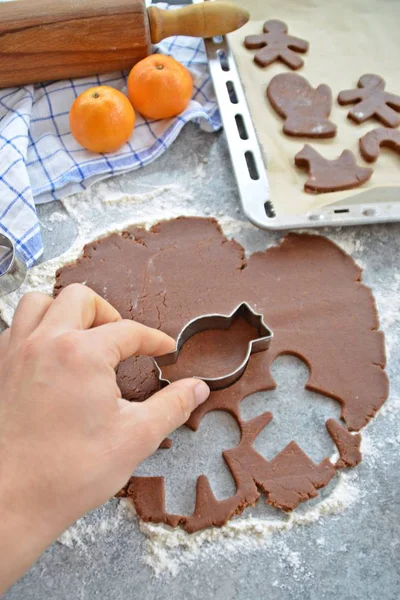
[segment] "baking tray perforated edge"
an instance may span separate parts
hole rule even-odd
[[[388,187],[365,191],[361,190],[359,195],[354,195],[347,201],[342,201],[312,210],[303,214],[291,215],[276,215],[273,198],[269,198],[269,190],[267,169],[256,133],[234,57],[227,38],[222,36],[204,41],[210,70],[221,115],[233,168],[239,192],[242,208],[246,216],[253,224],[262,229],[278,230],[333,226],[345,226],[395,222],[400,221],[400,192],[398,188]]]

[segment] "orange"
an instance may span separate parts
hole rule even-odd
[[[109,86],[98,86],[86,90],[76,98],[71,108],[69,117],[71,132],[76,141],[91,152],[112,152],[118,150],[130,137],[133,131],[135,123],[135,112],[127,97],[119,91]]]
[[[170,118],[179,114],[186,108],[192,96],[193,90],[193,81],[190,72],[181,64],[169,56],[154,54],[142,60],[134,66],[129,75],[127,84],[129,97],[135,109],[145,117],[151,119],[159,119]]]

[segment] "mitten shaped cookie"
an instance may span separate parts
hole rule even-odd
[[[321,84],[315,90],[305,78],[296,74],[287,73],[274,76],[267,89],[267,96],[271,104],[278,114],[286,120],[283,126],[283,132],[288,135],[297,137],[320,138],[329,138],[336,136],[337,126],[328,119],[332,106],[332,95],[331,90],[327,85]]]

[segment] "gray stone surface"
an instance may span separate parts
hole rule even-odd
[[[400,295],[400,268],[398,262],[400,246],[400,224],[353,229],[337,229],[323,232],[349,252],[366,269],[364,280],[375,292],[388,345],[391,394],[388,405],[368,429],[364,460],[357,469],[357,487],[361,495],[354,504],[342,512],[277,535],[265,548],[220,556],[205,551],[191,564],[182,567],[176,576],[155,578],[150,568],[143,563],[145,540],[136,520],[119,518],[116,499],[86,517],[80,527],[81,536],[67,545],[56,542],[21,581],[6,594],[6,600],[109,600],[136,599],[157,600],[165,596],[173,600],[189,599],[244,600],[258,598],[273,600],[376,600],[397,600],[400,596],[400,510],[398,500],[400,489],[400,428],[398,346]],[[174,216],[178,211],[218,215],[246,222],[238,206],[238,198],[223,134],[212,135],[200,132],[195,126],[187,126],[168,152],[144,170],[109,180],[107,186],[127,192],[144,191],[143,185],[161,185],[176,182],[191,192],[172,207]],[[261,435],[256,444],[258,450],[269,457],[293,437],[317,460],[332,453],[332,445],[323,428],[324,419],[338,414],[337,403],[302,390],[308,372],[301,362],[287,357],[275,362],[274,372],[278,385],[277,391],[244,399],[242,410],[246,419],[259,414],[268,400],[274,408],[276,427],[271,436]],[[167,508],[190,511],[193,504],[195,478],[200,473],[207,473],[218,498],[232,493],[234,485],[220,455],[221,450],[237,443],[238,429],[232,418],[221,412],[205,417],[197,434],[184,429],[174,434],[174,449],[157,455],[141,467],[140,473],[167,475]],[[39,207],[45,244],[44,261],[57,255],[71,243],[75,234],[74,222],[52,222],[51,215],[63,209],[55,203]],[[277,242],[283,234],[260,231],[250,226],[237,227],[235,237],[251,252]],[[139,221],[142,211],[164,214],[169,199],[165,196],[120,210],[132,210],[132,221]],[[276,511],[261,505],[252,513],[260,517],[276,516]],[[322,493],[324,498],[334,492],[336,481]]]

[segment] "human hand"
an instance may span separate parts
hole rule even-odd
[[[163,439],[187,420],[193,409],[208,397],[210,391],[204,382],[192,379],[175,382],[142,403],[131,403],[123,400],[116,382],[115,369],[119,362],[133,355],[157,356],[175,349],[175,341],[165,334],[129,320],[123,320],[114,308],[91,290],[80,284],[73,284],[63,290],[55,300],[41,293],[26,294],[18,305],[11,328],[0,336],[0,536],[2,548],[7,549],[0,563],[0,593],[26,570],[40,554],[63,530],[88,511],[101,505],[123,487],[139,463],[156,450]]]

